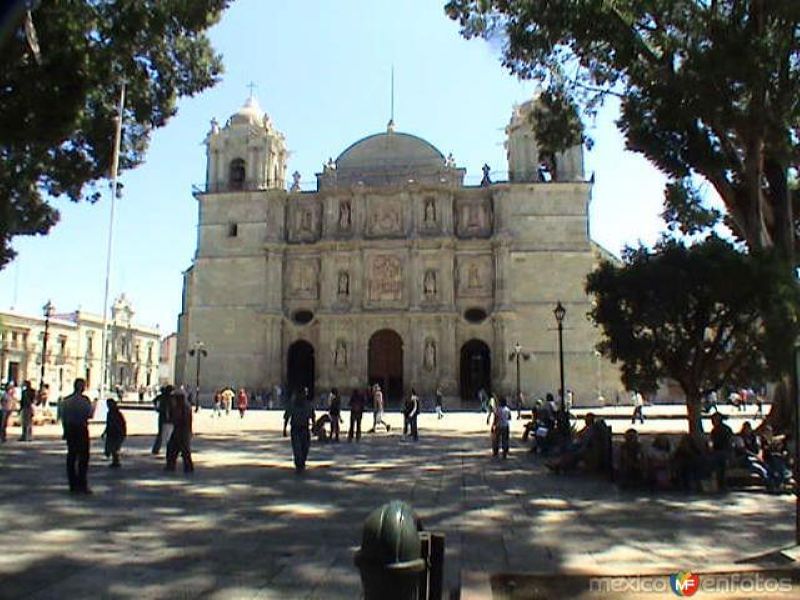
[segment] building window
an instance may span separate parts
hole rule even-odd
[[[237,237],[238,235],[238,224],[236,223],[229,223],[228,228],[228,237]]]
[[[149,345],[148,343],[147,356],[147,362],[150,363],[152,362],[153,352],[153,345],[151,342]]]
[[[238,158],[231,161],[229,168],[229,186],[231,190],[240,190],[244,189],[246,179],[245,160]]]

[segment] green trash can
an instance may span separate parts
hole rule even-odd
[[[383,505],[369,514],[364,524],[361,548],[355,553],[355,563],[360,571],[365,600],[418,600],[420,592],[420,579],[427,565],[422,557],[420,539],[421,523],[407,503],[395,500]]]

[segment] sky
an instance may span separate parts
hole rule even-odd
[[[182,274],[191,265],[197,243],[197,204],[191,186],[205,183],[205,138],[212,117],[223,123],[246,102],[252,82],[258,103],[285,137],[290,153],[286,175],[299,171],[305,188],[310,189],[324,163],[364,136],[384,131],[391,114],[391,73],[394,68],[394,118],[398,131],[420,135],[467,170],[467,183],[478,183],[484,162],[498,173],[507,170],[503,133],[515,105],[530,99],[536,91],[536,82],[521,82],[501,66],[499,49],[481,40],[465,40],[443,10],[444,0],[340,0],[332,3],[309,0],[236,0],[210,33],[213,45],[223,57],[225,72],[219,84],[195,97],[181,99],[176,116],[154,134],[144,165],[120,175],[125,190],[115,206],[109,303],[123,292],[132,303],[137,324],[159,328],[163,336],[175,331],[181,306]],[[79,309],[102,315],[110,217],[110,192],[94,205],[55,200],[62,219],[47,236],[14,239],[17,258],[0,272],[0,308],[37,316],[50,298],[59,313]],[[587,177],[595,175],[590,212],[591,238],[614,253],[639,241],[652,244],[665,226],[659,217],[665,179],[644,158],[625,151],[623,140],[615,128],[616,106],[610,105],[586,129],[596,144],[585,156]]]

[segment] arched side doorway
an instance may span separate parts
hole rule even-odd
[[[384,392],[385,400],[400,400],[403,395],[403,345],[402,338],[394,330],[384,329],[373,334],[369,341],[368,360],[368,380],[370,385],[379,384]]]
[[[476,400],[478,391],[483,388],[487,393],[491,393],[491,354],[488,345],[479,339],[471,339],[461,347],[460,364],[460,395],[463,400]]]
[[[308,388],[312,398],[314,394],[315,370],[315,363],[314,348],[309,342],[302,340],[298,340],[289,346],[287,358],[287,391],[290,396],[292,392],[298,391],[304,387]]]

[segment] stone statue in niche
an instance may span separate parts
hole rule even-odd
[[[424,217],[424,223],[428,225],[433,225],[436,221],[436,211],[435,202],[433,198],[429,198],[425,200]]]
[[[342,202],[339,206],[339,228],[342,230],[349,230],[351,223],[351,208],[349,202]]]
[[[347,352],[347,346],[345,340],[338,340],[336,346],[334,354],[334,362],[335,366],[339,367],[343,367],[347,366],[348,361]]]
[[[349,274],[345,271],[340,271],[338,278],[338,282],[337,291],[338,295],[344,297],[349,296]]]
[[[435,369],[436,365],[436,346],[434,341],[429,339],[426,343],[424,351],[424,360],[423,364],[426,370],[431,371]]]
[[[426,297],[432,297],[436,295],[437,291],[436,272],[433,270],[427,270],[425,273],[423,284],[424,293]]]
[[[468,271],[468,287],[473,289],[481,287],[479,269],[477,265],[473,263],[469,266]]]

